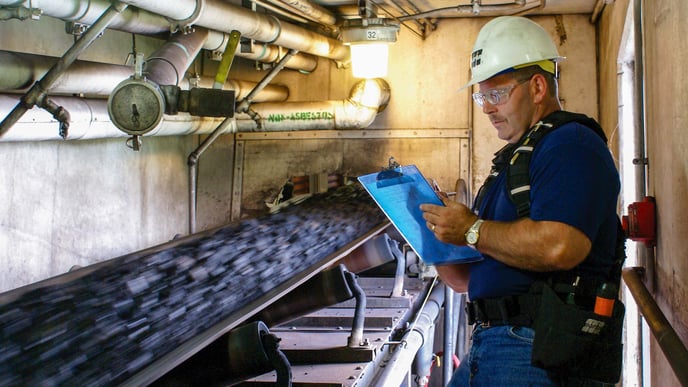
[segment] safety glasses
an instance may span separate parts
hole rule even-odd
[[[496,88],[488,90],[484,93],[478,92],[472,94],[473,100],[481,107],[483,107],[486,101],[493,105],[499,105],[504,104],[508,101],[513,90],[519,85],[523,83],[528,82],[531,78],[519,81],[515,84],[501,88]]]

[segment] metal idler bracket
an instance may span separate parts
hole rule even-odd
[[[345,272],[345,276],[348,284],[352,291],[356,300],[356,304],[351,335],[348,339],[348,348],[366,348],[370,346],[368,340],[363,338],[363,333],[365,322],[366,296],[363,290],[356,281],[356,275],[350,272]]]

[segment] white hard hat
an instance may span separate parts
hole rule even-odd
[[[527,18],[512,16],[504,16],[493,19],[483,26],[478,35],[471,56],[471,79],[462,89],[490,78],[506,70],[524,67],[531,65],[539,65],[545,70],[555,74],[555,63],[566,58],[559,55],[555,45],[549,35],[541,26]]]

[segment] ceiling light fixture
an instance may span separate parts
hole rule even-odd
[[[344,43],[350,46],[353,75],[358,78],[374,78],[383,77],[387,75],[389,49],[389,44],[397,41],[397,34],[400,28],[399,22],[391,19],[374,17],[370,18],[353,19],[345,20],[341,28],[341,36]]]

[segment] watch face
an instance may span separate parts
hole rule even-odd
[[[477,242],[478,236],[476,232],[470,231],[466,236],[466,241],[470,244],[474,244]]]

